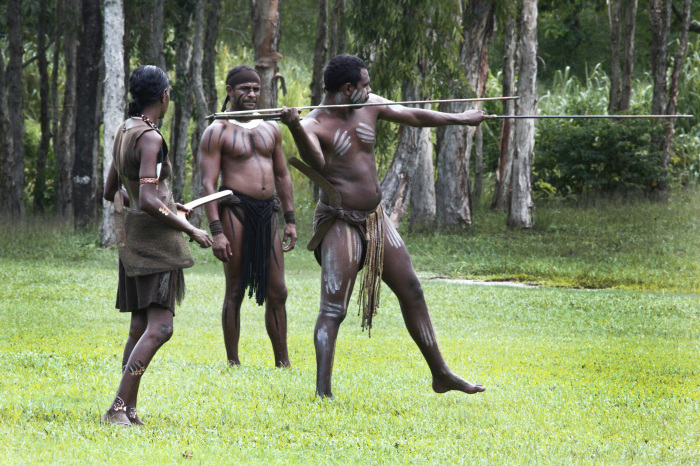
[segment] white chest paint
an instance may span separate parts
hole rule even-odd
[[[362,142],[367,143],[374,144],[375,140],[375,133],[374,129],[370,126],[364,123],[360,123],[356,129],[356,133],[359,138]]]
[[[348,135],[348,130],[341,133],[342,129],[337,129],[334,135],[332,143],[332,147],[334,152],[338,157],[342,157],[352,145],[350,139],[350,135]]]

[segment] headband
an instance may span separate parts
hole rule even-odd
[[[252,70],[243,69],[228,77],[227,84],[234,88],[237,84],[247,83],[251,83],[251,82],[260,84],[260,78],[256,71]]]

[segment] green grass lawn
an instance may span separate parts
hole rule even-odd
[[[386,291],[370,339],[361,331],[359,318],[351,311],[342,327],[335,359],[333,402],[314,399],[315,365],[312,335],[318,305],[320,270],[304,247],[308,237],[302,224],[300,246],[287,256],[290,369],[275,369],[261,309],[246,301],[242,315],[241,368],[227,368],[220,326],[223,274],[208,252],[195,251],[197,266],[187,270],[188,296],[176,313],[174,338],[159,351],[144,378],[138,407],[147,427],[126,429],[99,425],[99,417],[114,398],[129,319],[113,309],[116,286],[116,251],[96,248],[91,233],[75,234],[36,219],[2,229],[0,243],[0,463],[262,463],[572,463],[687,463],[700,461],[700,306],[698,260],[698,195],[668,203],[588,208],[542,207],[539,227],[531,232],[510,232],[498,224],[500,215],[481,212],[474,230],[462,235],[404,235],[421,276],[521,280],[552,285],[602,289],[484,287],[424,279],[423,284],[441,349],[452,369],[469,380],[487,385],[485,394],[432,393],[428,368],[405,330],[396,299]]]

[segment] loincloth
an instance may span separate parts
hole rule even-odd
[[[313,221],[314,235],[307,246],[308,250],[313,251],[317,262],[322,266],[321,247],[322,241],[336,219],[341,219],[360,233],[363,248],[361,266],[362,273],[361,284],[358,300],[359,307],[362,314],[362,329],[367,328],[371,337],[372,317],[377,314],[380,301],[380,293],[384,251],[384,215],[380,204],[375,210],[367,211],[344,209],[341,205],[340,195],[330,182],[321,176],[318,172],[294,157],[289,157],[289,163],[314,181],[328,195],[329,205],[319,201],[316,208]]]
[[[233,190],[233,195],[219,201],[219,215],[222,219],[224,209],[228,210],[243,224],[243,245],[241,263],[241,287],[244,292],[248,288],[248,297],[254,296],[258,305],[262,305],[266,302],[271,253],[278,267],[279,266],[274,247],[274,239],[277,232],[277,212],[281,210],[281,203],[278,197],[274,196],[265,200],[258,200]],[[232,220],[228,217],[232,231],[234,231]],[[219,190],[231,189],[222,185]]]

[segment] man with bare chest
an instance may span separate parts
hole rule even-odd
[[[206,209],[213,241],[213,254],[223,263],[226,280],[225,296],[222,313],[225,346],[229,363],[239,366],[238,346],[240,334],[240,308],[247,289],[249,298],[254,296],[258,305],[265,305],[265,325],[272,344],[276,367],[286,367],[290,365],[287,346],[286,287],[285,283],[283,254],[294,247],[297,238],[293,207],[292,184],[281,147],[282,137],[277,123],[260,120],[244,121],[231,120],[217,120],[204,131],[200,145],[199,156],[204,196],[216,192],[220,174],[221,182],[220,190],[231,189],[234,195],[220,202],[207,204]],[[241,65],[229,71],[226,81],[227,97],[221,111],[255,110],[261,89],[259,76],[252,67]],[[277,231],[277,213],[282,208],[286,222],[282,241]]]
[[[335,346],[339,328],[347,313],[348,303],[358,272],[363,270],[360,287],[363,328],[371,329],[373,316],[379,303],[381,280],[397,295],[407,329],[428,363],[433,379],[432,384],[434,391],[441,393],[454,390],[470,393],[483,392],[485,387],[467,382],[450,371],[441,355],[421,287],[402,239],[381,209],[381,190],[377,175],[374,150],[376,121],[380,118],[398,123],[421,127],[453,125],[477,125],[489,117],[481,111],[471,110],[456,115],[396,105],[388,106],[330,108],[315,109],[300,122],[297,109],[283,109],[282,120],[290,129],[303,159],[311,170],[301,167],[313,176],[320,175],[319,183],[323,191],[314,218],[314,236],[308,248],[313,249],[322,267],[321,302],[315,329],[315,342],[317,365],[316,394],[321,397],[332,397],[331,380]],[[363,61],[356,56],[344,54],[331,58],[324,71],[325,96],[321,105],[334,105],[390,102],[371,92],[369,74]]]

